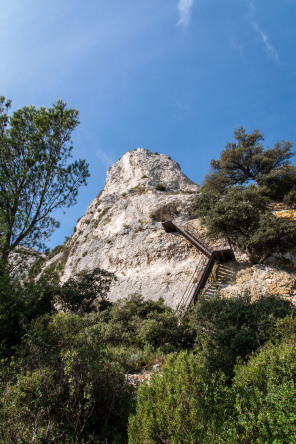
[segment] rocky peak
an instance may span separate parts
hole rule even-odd
[[[168,191],[199,191],[199,186],[190,180],[182,171],[178,163],[170,159],[167,155],[154,153],[146,149],[140,148],[128,152],[121,157],[121,159],[108,169],[106,183],[104,189],[104,195],[116,194],[126,192],[136,187],[141,187],[147,191],[153,190],[158,186]]]
[[[106,184],[103,191],[91,202],[85,214],[78,220],[73,234],[59,253],[48,261],[46,267],[58,263],[62,264],[62,282],[84,270],[90,270],[98,267],[115,273],[117,280],[110,289],[109,298],[113,301],[135,293],[141,294],[144,298],[157,300],[161,296],[169,306],[176,307],[190,283],[196,284],[194,273],[201,258],[201,253],[184,238],[176,233],[165,233],[161,222],[169,217],[172,210],[184,223],[190,216],[190,205],[199,187],[182,173],[179,165],[164,154],[159,155],[140,148],[128,152],[108,170]],[[287,275],[274,269],[262,269],[258,266],[252,267],[248,264],[226,263],[217,270],[217,279],[206,290],[210,294],[219,290],[226,296],[233,293],[245,291],[255,297],[261,294],[270,294],[277,292],[292,300],[296,299],[295,286],[295,274]],[[197,230],[203,237],[203,231],[198,220],[190,220]],[[217,248],[221,248],[223,240],[218,240]]]

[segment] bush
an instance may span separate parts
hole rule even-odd
[[[234,413],[230,421],[226,425],[228,442],[246,443],[264,443],[270,442],[288,444],[296,441],[296,415],[295,411],[296,401],[296,388],[295,384],[296,372],[296,343],[294,337],[278,345],[270,345],[256,356],[252,357],[246,365],[237,366],[233,382],[234,404]]]
[[[216,372],[222,370],[230,379],[233,375],[233,369],[238,358],[246,360],[249,356],[267,341],[271,339],[277,321],[294,312],[294,307],[292,303],[277,296],[266,296],[252,302],[248,296],[237,296],[230,298],[224,299],[217,295],[210,298],[202,297],[198,300],[191,312],[187,315],[190,327],[195,338],[195,350],[201,352],[204,357],[207,368],[212,372]]]
[[[0,441],[6,443],[25,442],[70,442],[88,443],[95,442],[125,442],[127,418],[133,407],[134,400],[133,389],[125,384],[122,368],[110,355],[104,343],[100,326],[92,323],[91,319],[65,313],[41,318],[33,324],[27,336],[21,361],[23,369],[17,377],[4,388],[0,406]]]
[[[199,194],[194,200],[191,208],[191,212],[194,217],[200,218],[202,224],[206,227],[208,236],[213,238],[218,237],[225,237],[231,245],[239,248],[239,249],[248,253],[252,261],[258,261],[263,262],[273,253],[285,252],[296,242],[296,223],[293,221],[286,221],[280,220],[270,212],[268,206],[269,202],[269,198],[263,193],[261,188],[251,185],[247,187],[236,187],[228,188],[223,197],[222,196],[211,192]]]
[[[296,329],[294,320],[294,333],[281,343],[269,344],[256,355],[251,356],[248,363],[236,365],[232,386],[225,385],[225,377],[220,373],[212,374],[204,367],[202,356],[182,352],[178,355],[172,355],[162,369],[161,375],[153,374],[149,384],[144,384],[139,388],[135,415],[129,418],[129,444],[140,444],[166,442],[171,443],[236,443],[240,444],[259,443],[278,443],[289,444],[296,441],[296,388],[295,384],[296,376]]]
[[[162,184],[157,184],[155,187],[156,190],[158,191],[162,191],[162,192],[166,191],[166,187]]]
[[[171,355],[162,369],[161,374],[153,374],[149,384],[142,384],[138,390],[136,414],[130,417],[129,424],[129,444],[162,443],[178,444],[183,443],[201,443],[216,442],[217,432],[221,429],[226,418],[229,413],[227,391],[223,384],[223,376],[212,378],[203,365],[201,357],[183,352],[178,355]]]
[[[60,304],[64,310],[67,310],[73,313],[89,313],[107,308],[111,304],[107,301],[106,296],[109,290],[110,286],[116,279],[115,274],[99,269],[95,269],[91,271],[83,271],[70,279],[60,286],[57,292]]]
[[[150,345],[155,348],[163,346],[167,344],[177,348],[181,346],[186,335],[184,325],[179,323],[179,319],[175,312],[169,307],[165,305],[163,299],[159,299],[158,301],[146,300],[140,295],[134,294],[113,304],[105,327],[105,340],[111,344],[116,345],[134,345],[140,347]]]
[[[40,316],[54,311],[54,297],[56,290],[56,285],[54,276],[52,276],[52,281],[45,276],[37,281],[31,280],[21,283],[16,279],[12,279],[7,269],[3,268],[2,272],[0,272],[0,334],[1,338],[0,351],[0,357],[7,357],[13,355],[20,344],[22,336],[24,335],[29,327],[31,322]]]

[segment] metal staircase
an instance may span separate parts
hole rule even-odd
[[[196,302],[201,292],[209,282],[213,283],[215,281],[217,268],[219,264],[231,260],[236,260],[233,252],[231,248],[225,249],[215,250],[202,239],[193,225],[189,221],[185,224],[179,221],[176,215],[172,213],[170,219],[162,222],[164,230],[168,233],[178,232],[200,251],[203,255],[199,261],[182,298],[176,309],[180,312],[184,312]]]

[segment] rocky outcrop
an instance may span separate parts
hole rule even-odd
[[[243,264],[232,264],[232,274],[230,279],[220,289],[221,296],[235,296],[245,294],[250,295],[253,299],[257,299],[264,295],[279,295],[296,303],[296,273],[285,271],[273,266],[263,265],[259,265],[247,266]]]
[[[78,221],[73,235],[66,245],[67,255],[62,280],[66,280],[72,275],[85,269],[102,268],[115,273],[118,281],[111,289],[109,297],[114,300],[136,293],[155,300],[162,296],[170,306],[176,306],[187,285],[189,279],[195,268],[198,253],[186,240],[176,234],[168,234],[164,232],[161,221],[169,217],[170,210],[176,213],[182,218],[188,218],[190,206],[194,193],[199,191],[199,186],[195,184],[182,173],[179,165],[164,154],[158,155],[141,148],[127,153],[108,170],[106,184],[102,192],[90,204],[84,216]]]
[[[161,221],[169,219],[171,211],[177,214],[181,223],[189,218],[189,208],[195,193],[199,191],[199,187],[183,174],[178,164],[165,155],[154,154],[147,150],[141,148],[127,153],[108,170],[105,188],[90,204],[84,216],[78,221],[73,234],[62,250],[47,263],[51,265],[57,260],[64,265],[62,281],[85,269],[101,268],[115,273],[117,281],[110,290],[109,298],[113,301],[133,293],[141,294],[146,298],[156,300],[162,296],[168,305],[175,307],[181,299],[193,274],[201,255],[188,241],[176,233],[166,233],[163,229]],[[246,257],[236,252],[236,257],[240,263],[231,262],[223,265],[216,271],[218,280],[208,287],[208,293],[219,291],[226,297],[235,294],[247,293],[256,298],[263,294],[279,294],[295,300],[295,274],[284,272],[272,266],[254,265],[246,264]],[[193,219],[192,223],[201,236],[205,234],[198,221]],[[211,245],[216,249],[228,247],[222,239]]]

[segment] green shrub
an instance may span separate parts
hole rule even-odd
[[[225,424],[227,442],[248,443],[275,443],[288,444],[296,441],[296,388],[295,384],[296,372],[296,343],[294,337],[278,345],[270,345],[256,356],[252,357],[246,365],[237,366],[233,382],[234,404],[234,413],[230,421]]]
[[[89,313],[104,309],[110,304],[106,297],[109,290],[110,286],[116,279],[115,274],[99,269],[95,269],[91,271],[83,271],[65,282],[64,284],[57,289],[57,294],[62,308],[73,313],[78,313],[82,314]]]
[[[145,186],[137,185],[136,186],[132,188],[132,191],[139,195],[145,194],[146,192],[147,191]]]
[[[2,395],[0,407],[0,441],[10,444],[17,442],[29,443],[34,442],[65,442],[70,443],[125,442],[127,418],[133,407],[133,389],[125,384],[122,368],[115,362],[111,360],[103,341],[100,326],[92,324],[90,320],[77,315],[60,314],[37,320],[26,338],[26,346],[22,362],[24,373],[19,374],[15,382],[7,384]],[[32,369],[36,363],[38,368]]]
[[[229,187],[223,196],[217,193],[209,192],[200,193],[194,200],[191,208],[191,212],[194,217],[200,218],[202,224],[206,227],[208,236],[213,238],[218,237],[223,237],[227,239],[230,244],[249,254],[250,258],[253,262],[263,262],[270,256],[275,253],[284,253],[295,244],[296,238],[296,221],[285,221],[278,218],[269,211],[269,199],[261,188],[256,188],[253,184],[246,187],[239,186],[233,187]]]
[[[109,343],[115,345],[130,345],[141,346],[150,345],[155,348],[161,347],[169,343],[173,347],[180,347],[183,342],[186,335],[184,325],[179,322],[179,318],[172,309],[165,305],[162,298],[155,302],[151,300],[144,300],[142,296],[135,294],[116,302],[112,306],[108,320],[104,327],[105,329],[105,340]]]
[[[162,184],[158,183],[160,184],[156,184],[155,189],[158,191],[162,191],[162,192],[166,191],[166,187]]]
[[[249,296],[237,296],[229,298],[223,298],[218,295],[213,297],[201,297],[195,305],[191,312],[187,315],[189,324],[192,331],[192,336],[195,337],[195,349],[201,352],[205,359],[205,363],[211,372],[215,372],[221,370],[230,378],[233,374],[233,369],[237,359],[246,359],[251,353],[255,351],[267,341],[271,339],[277,321],[294,312],[294,307],[292,303],[277,296],[266,296],[252,302]]]
[[[130,417],[129,424],[129,444],[162,443],[178,444],[183,443],[216,443],[217,432],[221,430],[229,412],[227,404],[228,400],[227,390],[223,385],[223,377],[212,378],[204,366],[200,357],[182,351],[178,356],[174,355],[170,356],[166,363],[162,368],[161,375],[153,374],[149,384],[142,384],[138,390],[136,414]]]
[[[236,443],[240,444],[259,443],[278,443],[289,444],[296,441],[296,415],[295,411],[296,399],[296,339],[295,334],[281,343],[268,345],[256,355],[252,356],[246,364],[236,365],[232,387],[226,384],[223,374],[212,375],[205,367],[201,356],[183,352],[178,355],[172,355],[161,370],[161,375],[153,374],[149,384],[143,384],[138,391],[136,414],[129,418],[129,444],[140,444],[166,442],[171,443]]]

